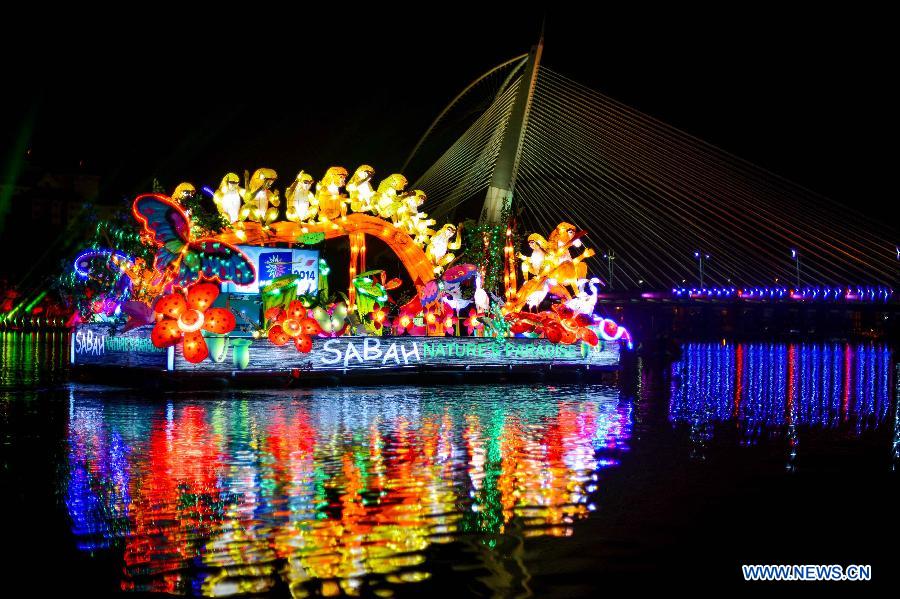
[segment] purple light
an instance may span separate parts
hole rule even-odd
[[[757,287],[742,289],[733,287],[729,288],[715,287],[692,288],[678,287],[672,288],[671,297],[685,297],[697,299],[733,297],[748,300],[755,299],[766,300],[770,299],[777,301],[783,299],[799,301],[813,300],[828,301],[839,301],[843,299],[853,301],[888,301],[893,294],[893,290],[880,286],[849,286],[845,288],[815,287],[806,287],[794,289],[782,286],[761,288]],[[641,297],[648,297],[653,294],[644,293]]]
[[[87,279],[90,275],[89,267],[91,259],[102,257],[110,258],[114,256],[122,260],[134,261],[132,257],[122,252],[106,249],[87,249],[80,253],[75,259],[73,263],[73,269],[80,278]]]

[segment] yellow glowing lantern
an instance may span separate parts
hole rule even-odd
[[[375,209],[372,203],[372,199],[375,195],[375,191],[372,184],[373,177],[375,172],[373,167],[366,165],[362,165],[356,169],[346,186],[349,197],[350,209],[354,212],[371,212]]]
[[[455,259],[455,255],[450,252],[461,248],[461,236],[462,226],[457,227],[451,224],[446,224],[431,237],[426,250],[426,255],[433,265],[434,274],[440,274],[444,269],[448,265]]]
[[[534,276],[541,276],[545,259],[547,255],[546,251],[548,244],[547,240],[539,234],[535,233],[529,236],[527,240],[528,244],[532,251],[530,257],[520,253],[519,257],[522,261],[521,268],[523,273],[524,281],[529,280],[529,275]]]
[[[504,256],[505,260],[504,269],[504,286],[506,298],[506,305],[509,306],[516,298],[517,283],[515,259],[515,255],[512,230],[508,227],[506,231],[506,241],[504,249]]]
[[[245,191],[240,185],[240,180],[237,174],[233,173],[228,173],[223,178],[218,189],[214,192],[213,199],[220,213],[227,218],[229,222],[233,224],[238,221],[242,202],[242,197]]]
[[[312,176],[301,170],[297,175],[295,179],[285,192],[285,196],[287,201],[286,210],[286,217],[289,221],[296,222],[310,222],[315,218],[317,211],[317,204],[312,189],[314,180]]]
[[[188,182],[183,182],[177,185],[171,196],[172,200],[181,205],[183,205],[185,200],[193,196],[196,192],[194,185]]]
[[[514,294],[510,294],[511,302],[507,307],[512,311],[519,311],[525,304],[528,299],[548,288],[555,295],[567,300],[571,299],[572,295],[566,287],[570,287],[578,294],[578,280],[586,278],[587,266],[583,261],[595,254],[593,250],[585,248],[579,256],[572,258],[571,247],[582,247],[581,237],[585,235],[585,231],[580,231],[572,224],[564,222],[557,225],[545,241],[540,235],[534,234],[529,237],[529,244],[533,250],[532,257],[520,256],[523,260],[528,260],[528,265],[523,265],[523,270],[535,275]],[[535,273],[535,265],[540,258],[542,251],[544,255],[539,270]]]
[[[399,206],[396,215],[396,219],[399,226],[415,239],[417,243],[424,245],[435,232],[429,228],[437,222],[433,219],[429,219],[427,214],[419,211],[420,206],[426,201],[427,195],[422,190],[415,190],[401,194]]]
[[[277,218],[280,201],[277,190],[272,190],[272,186],[277,178],[277,174],[273,169],[261,168],[256,170],[251,178],[244,196],[244,203],[239,214],[240,221],[250,220],[267,226]]]
[[[393,174],[380,182],[373,200],[377,213],[381,218],[390,219],[397,225],[396,215],[400,207],[399,194],[402,193],[408,183],[406,178],[400,174]]]
[[[340,192],[347,180],[348,172],[342,167],[330,167],[320,182],[316,185],[315,200],[317,205],[319,222],[326,223],[339,217],[346,216],[347,208],[346,203],[347,197]]]

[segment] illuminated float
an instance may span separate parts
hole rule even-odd
[[[504,252],[496,258],[488,249],[489,234],[478,225],[437,223],[419,210],[427,196],[422,190],[408,190],[406,177],[394,173],[376,184],[374,167],[362,164],[350,177],[347,169],[331,166],[319,182],[301,169],[280,198],[275,170],[260,167],[251,175],[225,174],[216,190],[202,187],[217,210],[206,214],[194,185],[181,183],[171,197],[160,192],[138,196],[132,206],[140,244],[134,248],[89,248],[74,261],[79,278],[102,277],[105,287],[96,314],[79,314],[72,337],[71,360],[75,366],[113,366],[167,372],[173,377],[210,376],[239,379],[256,375],[300,381],[365,374],[453,372],[471,374],[494,373],[607,372],[618,367],[620,347],[631,347],[630,334],[620,323],[595,315],[599,278],[588,278],[586,261],[594,252],[581,244],[585,233],[565,221],[545,236],[533,232],[527,239],[531,254],[519,254],[512,224],[496,233]],[[331,272],[324,244],[341,237],[349,243],[348,285],[335,292],[329,282]],[[367,238],[376,238],[390,249],[406,272],[395,273],[367,266]],[[500,260],[501,280],[487,260]],[[279,220],[279,207],[287,219]]]

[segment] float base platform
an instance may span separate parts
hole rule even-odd
[[[333,386],[381,386],[401,385],[434,386],[469,384],[615,383],[618,377],[619,367],[597,367],[588,369],[562,366],[542,368],[527,367],[470,369],[460,368],[435,369],[431,368],[402,369],[376,372],[364,371],[344,371],[303,373],[299,376],[289,372],[236,371],[232,373],[206,372],[199,373],[82,365],[73,368],[70,379],[76,382],[148,389],[169,390],[187,390],[326,387]]]
[[[115,385],[142,386],[149,385],[182,388],[221,387],[411,384],[420,385],[444,384],[595,381],[613,378],[619,366],[619,341],[602,342],[593,347],[584,344],[562,345],[535,338],[511,338],[502,340],[480,337],[359,337],[315,338],[311,352],[299,353],[292,342],[278,347],[268,340],[236,336],[206,338],[210,357],[198,363],[187,362],[178,346],[162,349],[152,346],[149,326],[121,333],[108,325],[80,325],[72,335],[71,357],[73,379]]]

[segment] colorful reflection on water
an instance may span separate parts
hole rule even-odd
[[[857,434],[881,426],[889,415],[892,398],[892,358],[889,346],[873,344],[688,344],[683,347],[683,358],[671,366],[672,379],[669,417],[673,422],[690,424],[706,436],[712,436],[713,424],[728,421],[738,422],[744,439],[751,442],[763,432],[790,429],[797,426],[846,429]]]
[[[594,551],[610,551],[603,537],[593,538],[583,527],[607,520],[641,519],[644,514],[628,512],[633,505],[610,507],[638,473],[657,466],[660,456],[722,458],[699,466],[732,469],[734,453],[762,458],[755,473],[778,467],[786,452],[789,470],[805,467],[804,456],[827,456],[835,442],[873,440],[881,447],[893,422],[892,455],[900,463],[900,429],[891,349],[878,344],[687,344],[678,363],[642,370],[635,405],[621,390],[602,386],[512,386],[294,390],[136,398],[114,390],[75,386],[68,389],[67,468],[59,482],[78,548],[85,553],[111,556],[120,589],[190,595],[242,595],[275,592],[282,595],[391,595],[459,577],[458,592],[476,577],[491,594],[527,594],[528,570],[520,561],[530,537],[556,536]]]
[[[57,382],[65,379],[69,359],[68,350],[69,332],[53,330],[45,332],[36,332],[0,331],[0,390],[26,387],[41,383]]]
[[[204,401],[183,399],[166,403],[115,401],[72,390],[68,435],[69,474],[64,495],[80,549],[93,552],[111,549],[125,555],[121,589],[209,595],[258,593],[286,586],[294,596],[370,592],[389,597],[395,585],[429,578],[425,552],[430,545],[463,540],[488,551],[507,536],[572,535],[574,523],[592,511],[603,469],[615,466],[630,440],[631,402],[619,401],[617,391],[604,387],[492,387],[347,389],[237,395]]]

